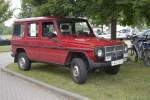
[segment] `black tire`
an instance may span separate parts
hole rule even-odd
[[[120,69],[120,65],[116,65],[118,66],[109,66],[104,69],[104,71],[108,74],[112,75],[116,75],[119,71]]]
[[[26,53],[22,52],[20,53],[19,53],[17,57],[17,61],[19,69],[26,71],[30,70],[31,68],[31,63],[28,57],[27,57]]]
[[[143,56],[143,60],[145,65],[149,67],[150,67],[150,50],[145,50]]]
[[[73,60],[71,62],[71,74],[72,78],[75,83],[82,84],[86,82],[87,78],[87,72],[88,72],[86,64],[82,59],[78,58],[73,58]]]

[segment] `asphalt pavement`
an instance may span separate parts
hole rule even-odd
[[[6,73],[1,71],[0,69],[0,100],[68,100],[68,99],[58,94],[56,94],[52,91],[50,91],[27,81],[25,81],[21,79]],[[1,53],[0,56],[0,68],[2,68],[9,64],[9,63],[13,62],[13,58],[10,55],[10,53]]]

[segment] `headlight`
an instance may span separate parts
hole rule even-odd
[[[100,57],[104,56],[103,55],[103,52],[100,48],[97,52],[97,56]]]
[[[94,54],[96,57],[98,61],[103,60],[104,60],[105,56],[104,58],[105,54],[105,49],[102,47],[97,47],[96,49],[95,47]]]

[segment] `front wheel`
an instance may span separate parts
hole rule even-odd
[[[150,50],[145,50],[143,55],[145,56],[143,58],[144,62],[145,65],[150,67]]]
[[[29,59],[26,54],[26,53],[23,52],[18,54],[18,59],[17,57],[18,62],[16,63],[18,63],[18,67],[22,70],[26,71],[31,69],[31,63]]]
[[[86,82],[87,78],[87,71],[88,73],[86,64],[82,59],[78,58],[74,58],[71,63],[71,73],[73,81],[79,84],[82,84]]]
[[[120,69],[120,65],[116,65],[118,66],[109,66],[104,69],[104,71],[108,74],[114,75],[118,73]]]

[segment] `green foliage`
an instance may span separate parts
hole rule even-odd
[[[12,33],[12,27],[8,27],[3,25],[5,24],[0,24],[0,35],[7,35]]]
[[[9,2],[6,2],[6,0],[0,0],[0,23],[4,22],[6,20],[12,16],[12,11],[9,10]]]
[[[72,0],[44,0],[40,1],[36,0],[23,0],[22,3],[22,7],[23,9],[22,14],[23,16],[21,17],[27,17],[23,15],[25,14],[26,15],[25,13],[27,13],[26,10],[26,8],[25,8],[27,4],[31,6],[32,8],[32,16],[85,16],[86,11],[85,11],[87,6],[88,0],[78,0],[75,2]]]
[[[22,7],[25,8],[22,13],[26,15],[21,15],[24,17],[29,17],[24,13],[27,13],[31,15],[32,16],[75,16],[86,17],[92,19],[94,23],[99,24],[107,24],[111,23],[111,21],[115,19],[118,22],[123,25],[133,25],[133,26],[137,25],[141,25],[145,24],[149,25],[150,21],[150,0],[40,0],[42,1],[34,0],[22,0]],[[32,13],[27,11],[26,5],[30,6],[32,9]]]
[[[96,24],[107,24],[111,23],[111,30],[112,38],[116,38],[115,34],[116,32],[116,27],[115,27],[117,23],[116,22],[120,23],[122,25],[129,25],[141,27],[145,26],[145,24],[150,25],[150,0],[90,0],[93,2],[89,3],[92,5],[90,6],[89,7],[89,13],[88,13],[91,19],[93,19]]]
[[[144,23],[145,24],[149,25],[150,21],[150,9],[149,11],[150,7],[150,1],[148,0],[133,0],[132,2],[130,1],[129,3],[121,4],[123,5],[122,12],[121,16],[122,20],[120,20],[121,24],[126,25],[131,25],[135,26],[138,25],[142,25],[142,27]]]
[[[72,10],[72,6],[65,0],[48,0],[47,3],[42,3],[44,4],[36,7],[35,8],[39,10],[38,12],[34,12],[34,15],[37,16],[42,16],[40,15],[45,16],[50,16],[48,15],[55,16],[65,16],[69,15],[70,11],[71,8]]]
[[[111,30],[112,38],[116,39],[114,38],[116,38],[115,32],[116,34],[116,24],[119,23],[123,25],[129,25],[141,27],[141,26],[150,25],[150,0],[40,0],[42,1],[34,0],[23,0],[22,7],[25,8],[27,4],[31,6],[29,7],[32,7],[32,14],[26,10],[28,9],[23,9],[23,13],[22,17],[30,17],[25,14],[27,13],[33,16],[69,16],[82,17],[86,17],[93,20],[92,21],[93,23],[98,25],[101,24],[110,24],[111,22]]]
[[[118,22],[123,25],[135,25],[142,24],[146,23],[149,24],[150,16],[150,0],[91,0],[94,2],[90,3],[93,5],[91,7],[90,5],[91,12],[90,13],[90,17],[100,24],[103,24],[110,23],[112,19],[116,18]]]

